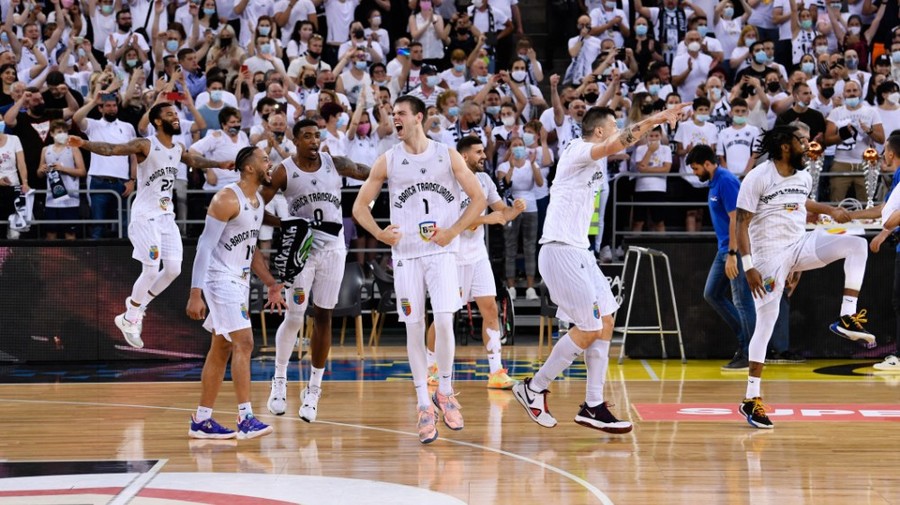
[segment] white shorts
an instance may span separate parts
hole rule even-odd
[[[462,289],[461,303],[464,304],[477,298],[482,297],[496,297],[497,294],[495,281],[489,258],[486,257],[472,264],[459,265],[458,270],[459,279]]]
[[[551,299],[559,308],[556,316],[562,320],[571,322],[581,331],[595,331],[603,328],[601,317],[613,314],[620,307],[613,295],[607,278],[601,271],[592,253],[588,250],[562,244],[550,243],[542,246],[538,260],[540,274],[547,287]]]
[[[461,306],[462,289],[459,282],[457,256],[449,252],[409,259],[394,260],[394,284],[400,322],[416,322],[422,320],[425,315],[426,290],[429,295],[433,312],[456,312]]]
[[[265,207],[265,211],[280,218],[286,218],[290,216],[286,199],[281,192],[275,194],[273,198]],[[274,231],[273,227],[268,225],[262,225],[258,237],[258,241],[268,241],[272,240]]]
[[[766,295],[760,298],[754,297],[754,302],[757,307],[763,306],[772,301],[780,301],[786,281],[791,272],[811,270],[823,267],[827,264],[821,261],[815,254],[817,238],[823,233],[828,233],[822,230],[817,230],[804,234],[800,240],[784,250],[776,256],[759,260],[754,259],[754,267],[760,274],[763,280],[763,285],[766,290]]]
[[[128,226],[128,236],[134,248],[132,258],[147,265],[159,265],[160,260],[166,260],[183,261],[183,249],[180,231],[175,222],[175,216],[171,214],[166,214],[150,219],[133,219]]]
[[[315,294],[315,306],[325,309],[333,309],[338,300],[345,267],[346,249],[326,250],[328,251],[312,250],[303,269],[295,279],[288,292],[288,311],[299,311],[301,315],[305,313],[311,293]]]
[[[249,304],[249,286],[236,280],[219,280],[217,281],[208,281],[203,291],[208,308],[208,315],[203,325],[204,329],[216,334],[222,335],[226,340],[231,341],[230,333],[251,327]]]

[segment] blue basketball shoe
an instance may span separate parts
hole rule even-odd
[[[239,420],[237,427],[237,438],[241,440],[256,438],[270,434],[274,431],[272,427],[260,421],[251,414],[242,421]]]
[[[236,432],[221,425],[211,418],[200,422],[196,421],[192,414],[189,433],[189,437],[197,439],[232,439],[238,436]]]

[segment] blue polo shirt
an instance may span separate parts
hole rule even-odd
[[[711,217],[718,243],[718,251],[727,253],[730,236],[729,231],[730,219],[728,213],[735,211],[740,185],[740,180],[726,168],[718,166],[709,183],[708,204],[710,211]]]

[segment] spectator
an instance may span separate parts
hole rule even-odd
[[[439,97],[445,90],[439,86],[441,79],[436,68],[427,64],[422,67],[420,74],[420,84],[409,92],[408,95],[413,96],[421,100],[429,107],[435,106]]]
[[[314,34],[314,28],[312,23],[307,20],[303,20],[296,23],[290,33],[290,37],[286,45],[285,53],[290,61],[292,62],[305,53],[308,48],[308,42]]]
[[[720,132],[729,126],[731,121],[731,117],[730,113],[731,107],[731,100],[726,93],[722,79],[716,76],[712,76],[707,79],[705,86],[706,95],[710,102],[710,120],[717,128]]]
[[[742,1],[741,3],[744,8],[742,16],[736,17],[735,3],[731,0],[722,0],[715,7],[713,13],[713,23],[715,36],[720,43],[724,54],[729,60],[734,57],[734,51],[738,47],[739,42],[743,35],[743,30],[752,10]],[[730,68],[734,68],[733,64]]]
[[[600,6],[589,11],[590,19],[590,34],[602,40],[610,39],[614,42],[616,47],[625,47],[625,39],[630,36],[631,32],[628,18],[624,11],[618,8],[615,0],[605,0]]]
[[[241,63],[245,56],[244,50],[235,43],[235,30],[229,25],[224,25],[218,35],[217,40],[209,51],[207,58],[207,73],[214,67],[226,72],[227,77],[231,78],[239,72]],[[212,0],[205,0],[208,2]]]
[[[69,126],[63,120],[53,120],[50,125],[48,133],[53,143],[42,150],[40,164],[37,174],[47,180],[45,187],[47,189],[44,219],[49,221],[60,220],[80,220],[79,211],[80,197],[78,193],[81,178],[86,176],[85,166],[80,150],[67,146]],[[76,240],[76,225],[72,223],[66,224],[54,224],[47,225],[46,239],[55,240],[62,234],[66,240]],[[1,208],[0,215],[7,215]]]
[[[281,28],[282,36],[281,43],[288,47],[288,56],[292,58],[290,41],[295,40],[294,35],[299,28],[302,34],[304,24],[308,23],[310,27],[309,33],[315,32],[318,27],[318,20],[316,12],[316,6],[309,0],[280,0],[275,3],[273,9],[275,23]],[[303,54],[303,50],[299,50],[299,43],[298,45],[298,54]],[[302,41],[307,41],[302,36],[298,38]]]
[[[722,45],[716,38],[709,36],[709,30],[706,17],[694,16],[689,20],[689,31],[696,30],[700,35],[701,47],[701,51],[712,58],[711,68],[718,67],[724,59],[724,54]],[[687,38],[679,43],[676,52],[676,56],[686,53]]]
[[[791,19],[789,24],[790,28],[790,37],[789,42],[791,49],[791,60],[792,65],[799,65],[804,56],[811,54],[814,50],[814,46],[816,35],[813,25],[812,15],[808,9],[801,9],[798,11],[791,11],[790,15]],[[803,71],[809,75],[813,72],[811,68],[809,72]],[[792,2],[788,1],[788,9]]]
[[[13,84],[18,81],[16,67],[12,64],[5,64],[0,67],[0,109],[4,110],[13,104],[12,91]]]
[[[457,89],[467,81],[466,73],[467,63],[468,60],[465,53],[459,48],[450,53],[450,60],[451,66],[439,74],[445,89]]]
[[[121,9],[116,14],[116,20],[117,30],[111,32],[101,45],[99,39],[96,45],[101,49],[106,58],[110,61],[117,61],[124,55],[124,51],[130,46],[140,47],[145,53],[151,51],[146,39],[136,33],[132,29],[132,14],[130,10],[126,9]]]
[[[443,93],[438,97],[436,104],[440,117],[440,125],[442,129],[446,129],[454,125],[460,116],[460,108],[458,105],[458,94],[454,91],[450,90]]]
[[[15,135],[0,133],[0,221],[6,221],[10,215],[15,213],[15,203],[20,194],[26,194],[30,189],[22,144]],[[0,238],[17,239],[19,234],[5,225],[0,225]]]
[[[825,137],[826,144],[837,144],[832,171],[837,172],[857,172],[862,170],[862,153],[873,142],[884,142],[884,132],[878,111],[861,100],[861,88],[858,82],[851,80],[844,85],[844,105],[834,108],[828,116]],[[863,201],[866,197],[863,174],[853,176],[830,177],[831,201],[839,202],[843,200],[853,186],[856,200]]]
[[[359,49],[363,49],[367,54],[368,61],[375,63],[384,61],[384,55],[381,49],[380,43],[371,36],[367,37],[364,29],[362,23],[356,21],[351,24],[349,40],[340,45],[338,49],[338,60],[342,59],[346,52]]]
[[[449,43],[449,26],[445,26],[442,17],[434,12],[431,0],[415,0],[416,5],[408,20],[408,30],[413,40],[421,43],[423,48],[423,58],[429,65],[439,65],[444,57],[444,45]]]
[[[320,150],[328,153],[333,156],[346,156],[349,146],[346,130],[349,122],[346,114],[341,106],[335,103],[330,103],[322,106],[320,112],[323,120],[327,123],[324,131],[320,131],[322,144]]]
[[[350,39],[350,28],[353,23],[354,17],[354,11],[359,4],[361,0],[325,0],[323,1],[327,26],[327,37],[323,57],[325,61],[333,64],[337,62],[339,56],[338,51],[339,46]]]
[[[542,234],[543,226],[549,200],[549,174],[554,161],[553,153],[547,140],[548,132],[539,121],[533,120],[524,125],[522,138],[530,156],[533,152],[539,162],[541,175],[545,184],[532,188],[538,211],[538,236]]]
[[[696,88],[706,80],[709,72],[713,67],[713,58],[702,52],[701,36],[697,31],[693,30],[686,33],[685,39],[687,54],[675,56],[672,66],[672,83],[676,88],[683,101],[691,101],[696,95]]]
[[[681,1],[675,0],[663,0],[663,8],[655,7],[644,7],[641,0],[635,0],[634,7],[637,13],[649,20],[654,29],[654,39],[660,43],[660,51],[667,63],[672,64],[675,57],[677,45],[686,37],[688,30],[688,21],[689,16],[685,9],[691,9],[694,15],[706,17],[706,13],[694,4],[686,0]]]
[[[565,74],[564,83],[580,84],[585,76],[590,74],[593,70],[594,62],[600,54],[602,42],[600,39],[590,34],[591,29],[590,25],[591,21],[590,17],[582,15],[578,19],[578,25],[579,34],[568,41],[569,54],[572,60]]]
[[[648,135],[646,144],[637,145],[634,155],[635,165],[638,173],[650,176],[637,177],[634,190],[634,200],[636,204],[642,203],[651,205],[635,205],[632,231],[638,232],[643,231],[646,222],[650,231],[659,232],[665,232],[665,207],[660,204],[666,203],[667,178],[660,176],[651,176],[657,174],[669,174],[672,164],[672,154],[670,149],[661,143],[663,130],[659,127],[655,127]]]
[[[371,76],[367,73],[368,63],[368,56],[362,48],[346,52],[334,69],[334,73],[339,74],[336,83],[336,91],[345,95],[351,107],[355,107],[364,95],[365,101],[370,103],[373,101]]]
[[[755,166],[758,148],[757,142],[761,134],[760,128],[747,124],[749,111],[747,101],[742,98],[738,97],[733,100],[730,113],[732,125],[719,132],[719,136],[716,149],[718,157],[718,164],[726,168],[734,175],[740,177],[746,174]]]
[[[897,82],[891,81],[885,81],[877,89],[877,96],[878,112],[882,122],[882,128],[886,135],[898,130],[900,130],[900,102],[900,87]]]
[[[811,139],[821,142],[824,137],[826,126],[824,115],[819,111],[810,107],[813,100],[813,96],[811,88],[804,82],[793,86],[792,95],[793,107],[778,115],[775,125],[788,124],[799,121],[806,125],[809,129]]]
[[[559,145],[558,151],[562,153],[568,143],[582,136],[581,122],[587,110],[586,106],[583,100],[579,98],[573,98],[567,103],[563,103],[560,98],[558,91],[559,75],[554,75],[550,77],[550,87],[554,129],[556,133]]]
[[[226,106],[220,111],[218,119],[222,129],[210,129],[204,138],[190,146],[190,152],[212,159],[220,159],[225,160],[234,159],[241,149],[250,145],[247,135],[239,129],[242,121],[241,112],[235,108]],[[205,170],[206,180],[202,188],[208,192],[208,199],[211,199],[213,193],[227,185],[238,181],[240,174],[235,171],[217,167]]]
[[[459,96],[459,101],[465,101],[468,97],[477,95],[488,82],[489,78],[488,67],[484,60],[478,58],[471,61],[470,70],[470,80],[463,84],[456,90]]]
[[[525,36],[520,37],[516,45],[516,50],[518,58],[525,62],[529,85],[536,85],[543,81],[544,77],[543,71],[543,67],[537,59],[536,53],[532,46],[531,41]]]
[[[680,123],[675,138],[677,145],[677,155],[682,157],[681,170],[683,181],[681,193],[683,201],[695,204],[706,201],[708,191],[704,183],[691,173],[691,167],[684,161],[684,157],[697,145],[703,145],[710,146],[715,151],[718,140],[718,130],[714,124],[709,123],[709,100],[703,97],[693,99],[693,114],[691,119]],[[685,229],[689,232],[700,231],[703,213],[701,208],[686,207]]]
[[[387,55],[390,49],[390,37],[388,31],[382,27],[382,20],[381,11],[374,9],[369,13],[368,22],[368,28],[365,28],[364,33],[366,38],[371,41],[379,43],[381,54],[383,55]]]
[[[513,199],[524,199],[527,208],[519,217],[506,225],[504,230],[505,242],[505,271],[509,294],[512,299],[516,299],[516,264],[518,244],[521,235],[526,275],[526,300],[535,300],[539,298],[534,286],[534,278],[536,270],[536,256],[538,220],[537,206],[533,191],[534,186],[542,186],[544,182],[535,153],[529,154],[522,137],[513,137],[510,142],[510,150],[511,156],[497,167],[497,178],[510,188]]]
[[[754,60],[751,50],[754,45],[758,42],[759,38],[757,30],[755,26],[749,25],[743,28],[735,46],[733,50],[730,54],[729,65],[732,70],[739,72],[751,65]],[[736,79],[740,79],[741,75],[736,75]]]
[[[302,67],[310,67],[318,74],[321,72],[333,69],[330,64],[322,60],[322,55],[324,40],[320,34],[313,34],[308,41],[308,49],[297,58],[291,61],[287,71],[288,75],[298,75]]]
[[[197,99],[198,95],[207,90],[207,77],[199,66],[197,52],[192,49],[188,48],[180,50],[177,54],[178,61],[181,66],[187,85],[187,89],[193,99]]]

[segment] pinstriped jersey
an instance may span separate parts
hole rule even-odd
[[[165,147],[155,135],[148,138],[151,144],[149,152],[146,158],[138,164],[137,175],[136,196],[132,206],[132,218],[149,219],[167,214],[174,214],[174,204],[172,199],[173,189],[177,174],[183,148],[181,144],[175,142],[172,148]]]
[[[222,235],[213,251],[207,276],[207,281],[226,280],[238,281],[249,286],[251,263],[256,247],[259,231],[264,213],[263,196],[257,192],[257,203],[255,207],[245,195],[236,182],[226,186],[222,191],[232,190],[237,196],[240,208],[239,214],[233,219],[227,222]]]
[[[320,153],[320,168],[314,172],[306,172],[300,169],[291,158],[281,161],[286,171],[287,183],[284,195],[288,203],[288,211],[291,216],[304,218],[314,222],[322,222],[343,223],[341,202],[342,177],[338,174],[332,158],[328,153]],[[325,243],[321,250],[345,249],[345,245],[343,228],[337,236],[330,235],[319,230],[313,229],[315,243]]]

